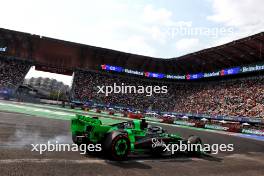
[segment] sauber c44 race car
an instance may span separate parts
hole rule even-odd
[[[102,121],[96,117],[92,117],[80,115],[76,115],[76,118],[72,118],[71,124],[72,138],[74,143],[79,145],[84,144],[101,144],[102,149],[103,153],[109,157],[114,160],[123,160],[127,159],[128,154],[133,153],[149,153],[155,155],[164,153],[168,147],[174,144],[203,144],[200,138],[196,136],[191,136],[187,139],[184,139],[180,136],[176,134],[170,134],[165,131],[162,127],[158,126],[152,126],[147,123],[145,119],[139,120],[138,119],[119,123],[111,124],[102,124]],[[195,153],[201,153],[201,151],[195,151]]]

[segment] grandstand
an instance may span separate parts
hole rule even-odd
[[[8,89],[15,91],[22,82],[30,67],[34,65],[37,69],[52,72],[70,75],[74,74],[74,79],[72,87],[71,99],[81,101],[91,101],[97,103],[113,106],[120,106],[138,109],[142,111],[146,110],[165,111],[181,113],[193,113],[198,114],[231,116],[264,118],[264,79],[263,75],[264,65],[263,52],[264,42],[264,32],[220,46],[207,49],[176,58],[165,59],[143,56],[90,46],[33,35],[4,29],[0,29],[0,40],[6,45],[0,47],[5,49],[0,52],[0,73],[1,77],[0,84],[0,90]],[[166,85],[168,88],[168,94],[156,94],[150,97],[140,94],[115,94],[107,96],[97,95],[97,85],[108,85],[114,82],[118,84],[150,86],[161,85]]]
[[[22,84],[25,77],[30,68],[30,63],[27,61],[22,60],[18,59],[15,59],[11,57],[6,57],[0,56],[0,90],[1,92],[6,91],[10,93],[10,94],[14,93],[21,84]]]
[[[264,87],[264,77],[261,75],[238,78],[233,78],[223,81],[202,81],[190,83],[168,82],[162,82],[147,80],[126,76],[121,77],[115,74],[107,73],[97,73],[89,71],[78,71],[75,78],[74,83],[75,87],[74,92],[75,98],[82,101],[92,100],[98,103],[129,107],[140,109],[142,111],[148,109],[159,111],[203,114],[212,115],[238,116],[259,117],[264,117],[264,97],[263,93]],[[103,95],[97,95],[96,85],[110,85],[114,82],[120,85],[123,83],[127,85],[132,85],[136,86],[140,85],[147,86],[162,86],[166,85],[168,88],[168,94],[156,94],[150,97],[140,94],[113,94],[106,97]]]

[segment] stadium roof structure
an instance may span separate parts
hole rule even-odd
[[[120,66],[126,68],[139,71],[146,71],[159,73],[176,74],[182,74],[206,72],[213,72],[225,68],[229,68],[237,66],[255,64],[255,63],[264,62],[264,32],[263,32],[216,47],[209,48],[182,56],[173,58],[157,58],[128,53],[104,48],[81,44],[35,35],[0,28],[0,45],[2,40],[9,44],[12,52],[6,54],[6,55],[24,58],[28,57],[32,60],[46,66],[59,67],[72,70],[79,68],[83,69],[98,68],[99,65],[106,64],[116,66]]]
[[[166,59],[149,57],[142,56],[124,53],[120,54],[116,60],[112,60],[111,64],[125,67],[126,68],[130,68],[132,64],[140,69],[138,70],[147,71],[151,71],[165,73],[174,73],[181,74],[207,72],[211,72],[219,70],[225,68],[231,68],[236,66],[247,65],[264,62],[264,32],[257,34],[241,39],[222,45],[206,49],[178,57]],[[122,59],[125,57],[127,59]]]
[[[234,67],[235,66],[248,65],[256,63],[263,62],[264,60],[264,32],[254,35],[238,40],[219,46],[206,49],[176,58],[172,58],[171,60],[180,70],[180,72],[184,73],[189,72],[193,73],[202,72],[210,72],[221,69],[226,68]]]

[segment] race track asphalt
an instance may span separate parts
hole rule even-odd
[[[200,136],[204,143],[215,144],[234,144],[234,152],[224,152],[206,157],[189,157],[185,156],[169,157],[163,157],[155,158],[148,156],[132,156],[128,161],[120,162],[110,161],[101,157],[86,155],[81,155],[77,152],[46,152],[41,155],[37,152],[32,152],[30,144],[43,143],[47,143],[47,141],[58,141],[61,143],[72,143],[70,131],[70,121],[36,117],[28,115],[3,112],[0,112],[0,175],[23,175],[27,176],[44,175],[73,175],[75,176],[80,175],[91,176],[95,175],[108,176],[114,175],[139,176],[157,175],[166,176],[170,175],[189,176],[197,175],[214,176],[264,176],[264,142],[255,140],[204,131],[199,131],[186,128],[174,127],[163,125],[169,132],[178,133],[187,138],[191,134]]]

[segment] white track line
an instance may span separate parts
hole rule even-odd
[[[109,163],[114,163],[118,161],[114,161],[99,159],[93,159],[79,160],[61,159],[33,159],[27,158],[29,159],[2,159],[0,160],[0,164],[10,164],[29,163],[34,163],[38,164],[47,163],[56,163],[61,164],[59,163],[66,164],[64,163],[73,164],[99,164],[106,165]],[[189,157],[191,158],[179,158],[161,159],[145,159],[137,160],[139,159],[133,160],[123,161],[120,163],[128,163],[141,162],[139,163],[148,162],[153,162],[172,161],[184,161],[187,159],[189,159],[193,161],[200,161],[203,159],[197,158],[193,158]]]
[[[0,164],[5,164],[22,163],[66,163],[83,164],[106,164],[106,161],[104,160],[95,159],[83,160],[76,160],[60,159],[2,159],[4,160],[0,160]]]

